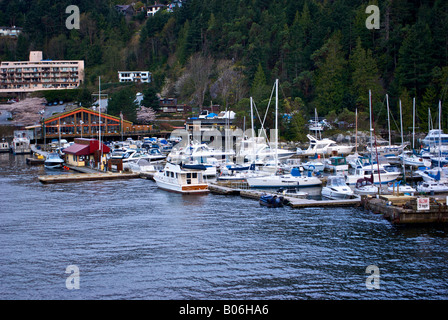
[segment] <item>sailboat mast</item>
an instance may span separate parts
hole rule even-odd
[[[389,142],[389,148],[391,145],[391,139],[390,122],[390,115],[389,102],[389,98],[387,93],[386,96],[387,108],[388,122],[388,126]]]
[[[415,96],[413,99],[413,144],[412,146],[414,151],[415,147]]]
[[[255,153],[255,140],[256,142],[255,135],[254,123],[253,108],[253,99],[254,98],[250,97],[251,115],[251,124],[252,142],[252,160],[254,163],[256,158]]]
[[[441,123],[441,100],[439,100],[439,169],[441,166],[440,162],[441,158],[441,130],[442,132]]]
[[[403,127],[402,112],[402,108],[401,99],[399,102],[400,111],[400,115],[401,133],[402,145],[404,145]],[[403,148],[402,155],[402,159],[403,173],[403,177],[405,180],[405,172],[404,155],[404,150]]]
[[[355,114],[355,154],[357,154],[358,140],[358,118],[357,109],[356,107]]]
[[[278,79],[276,79],[276,103],[275,107],[276,109],[275,114],[276,112],[275,119],[275,149],[276,147],[275,159],[276,171],[277,173],[278,159]]]

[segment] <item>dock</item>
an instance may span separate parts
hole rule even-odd
[[[107,173],[87,173],[71,174],[55,175],[51,175],[39,176],[38,179],[41,183],[46,184],[62,183],[73,182],[90,181],[105,180],[130,179],[139,178],[141,174],[135,173],[114,173],[111,172]]]
[[[326,207],[357,207],[361,205],[361,198],[359,197],[353,199],[335,200],[321,200],[305,199],[301,198],[284,196],[284,197],[289,203],[288,205],[294,208]],[[223,195],[238,195],[242,197],[252,199],[259,200],[261,195],[265,193],[264,191],[247,189],[241,189],[218,185],[219,184],[209,184],[209,188],[210,192]]]
[[[369,197],[363,198],[362,204],[364,208],[377,214],[381,214],[384,218],[388,220],[393,224],[406,224],[439,223],[448,223],[448,207],[446,201],[446,195],[430,196],[418,195],[420,196],[399,196],[386,195],[373,198]],[[423,199],[426,206],[421,206],[418,199]]]

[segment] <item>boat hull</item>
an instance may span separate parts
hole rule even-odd
[[[278,178],[266,177],[248,178],[246,179],[248,184],[251,188],[269,188],[290,187],[297,187],[299,188],[321,186],[322,182],[319,178],[315,177],[301,177],[283,178],[279,176]]]
[[[209,192],[208,185],[209,184],[204,184],[186,185],[176,184],[165,181],[161,179],[156,175],[155,174],[154,179],[158,187],[166,191],[170,191],[172,192],[184,194],[194,194],[207,193]]]

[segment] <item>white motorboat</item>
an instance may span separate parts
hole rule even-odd
[[[387,189],[390,192],[394,193],[398,193],[403,194],[403,193],[408,194],[412,194],[416,192],[417,192],[417,190],[411,186],[402,184],[401,183],[400,181],[396,181],[396,182],[390,184]]]
[[[429,131],[427,135],[422,141],[422,143],[426,146],[434,146],[439,145],[439,141],[440,141],[440,145],[447,145],[448,143],[448,134],[443,133],[443,130],[437,129],[433,129]]]
[[[209,193],[208,184],[203,175],[204,168],[199,166],[186,168],[178,164],[167,162],[163,170],[159,171],[154,174],[154,179],[158,187],[165,190],[185,194]]]
[[[154,173],[163,169],[164,168],[163,164],[155,162],[151,162],[146,159],[141,158],[143,159],[140,159],[135,162],[128,162],[123,164],[123,168],[124,170],[128,169],[132,172],[151,173]]]
[[[303,151],[302,155],[314,156],[315,154],[320,155],[335,154],[348,154],[353,151],[354,146],[346,145],[339,145],[334,141],[330,139],[325,138],[320,140],[309,134],[307,136],[310,141],[310,144],[307,150]]]
[[[300,192],[297,188],[291,187],[287,187],[285,188],[283,187],[279,189],[278,188],[277,193],[278,195],[282,195],[282,196],[298,198],[305,199],[308,197],[309,193],[301,191]]]
[[[374,185],[371,178],[364,178],[358,180],[354,188],[354,193],[360,195],[371,195],[378,194],[379,189],[378,186]]]
[[[306,176],[302,176],[298,168],[292,169],[290,174],[280,175],[273,175],[247,178],[246,180],[250,188],[268,188],[291,187],[309,187],[320,186],[323,182],[317,177],[312,175],[311,172]]]
[[[3,138],[1,142],[0,143],[0,153],[10,152],[10,146],[8,142]]]
[[[335,172],[341,172],[348,171],[349,167],[345,157],[337,156],[333,156],[327,159],[326,158],[325,168],[330,171]]]
[[[381,181],[381,184],[387,184],[396,180],[401,174],[399,171],[389,171],[384,168],[381,165],[378,171],[378,165],[373,165],[372,168],[356,168],[354,175],[348,174],[346,176],[346,182],[350,185],[356,185],[356,182],[360,179],[366,178],[370,178],[373,173],[373,183],[378,185]]]
[[[26,132],[27,131],[15,131],[14,134],[14,138],[11,145],[11,148],[14,155],[21,154],[27,154],[31,153],[30,139],[29,138]]]
[[[317,159],[314,160],[311,160],[304,163],[302,163],[302,167],[306,170],[311,171],[324,171],[325,167],[325,163]]]
[[[323,197],[330,199],[346,199],[351,198],[354,194],[353,190],[347,185],[343,176],[329,176],[327,182],[326,186],[322,188],[322,192],[321,193]]]
[[[428,182],[425,181],[423,182],[417,186],[417,190],[418,192],[427,193],[448,193],[448,184],[440,181]]]
[[[44,162],[44,166],[49,169],[61,168],[64,162],[63,158],[62,160],[58,153],[48,153]]]

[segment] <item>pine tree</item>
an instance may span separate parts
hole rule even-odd
[[[261,63],[259,63],[257,69],[257,71],[254,77],[254,78],[250,92],[251,96],[253,97],[255,101],[259,101],[263,99],[264,98],[268,97],[269,93],[268,91],[269,91],[267,84],[266,77],[263,69],[261,65]]]
[[[356,47],[351,56],[350,57],[350,65],[352,80],[351,88],[351,93],[356,100],[356,106],[360,112],[368,111],[369,106],[369,89],[372,93],[372,100],[379,101],[384,93],[381,84],[377,66],[375,59],[372,54],[371,50],[364,50],[360,38],[358,38]]]
[[[335,33],[324,45],[324,46],[313,54],[313,58],[318,68],[315,80],[316,97],[315,102],[315,106],[319,114],[325,115],[332,110],[339,112],[342,108],[344,95],[346,90],[345,70],[347,63],[343,55],[340,42],[341,38],[341,33]]]

